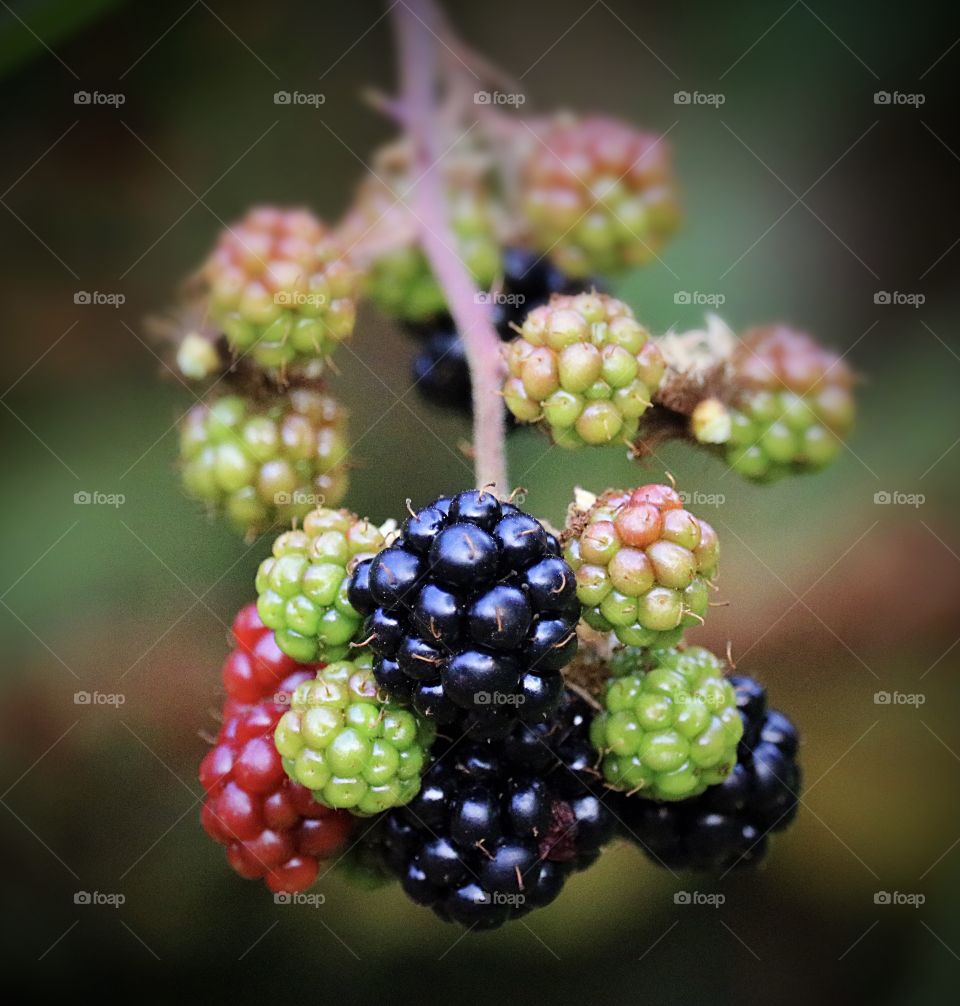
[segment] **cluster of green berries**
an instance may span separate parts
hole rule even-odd
[[[724,663],[704,647],[683,649],[623,650],[610,664],[611,676],[602,699],[603,710],[592,721],[590,734],[593,745],[603,755],[602,773],[609,786],[664,801],[682,800],[702,793],[707,787],[723,782],[734,769],[743,727],[733,686],[724,676]]]
[[[358,563],[380,551],[385,545],[384,535],[379,528],[347,511],[318,507],[304,517],[302,530],[293,530],[280,535],[273,544],[272,555],[261,563],[256,577],[257,609],[264,624],[274,631],[277,644],[282,651],[301,663],[338,660],[346,656],[360,629],[363,619],[350,603],[348,593],[350,574]]]
[[[553,261],[570,276],[583,277],[597,273],[607,273],[649,262],[677,226],[679,213],[675,196],[668,149],[663,140],[618,121],[598,116],[575,118],[557,116],[533,130],[537,138],[521,168],[522,209],[537,249],[549,253]]]
[[[273,739],[289,778],[312,791],[316,800],[328,807],[345,809],[365,817],[408,803],[419,791],[428,751],[436,735],[433,726],[406,709],[383,698],[372,673],[372,656],[365,652],[352,660],[335,661],[318,672],[316,679],[299,684],[292,695],[290,709],[279,719]]]
[[[235,394],[224,395],[210,404],[198,403],[187,415],[181,427],[180,438],[183,483],[187,493],[223,513],[239,531],[251,535],[302,516],[322,501],[334,506],[345,496],[348,480],[345,460],[348,446],[345,409],[331,396],[306,388],[293,388],[257,399]]]
[[[816,343],[809,335],[781,326],[753,330],[744,335],[734,361],[734,384],[739,390],[729,405],[712,398],[699,403],[691,417],[692,434],[703,443],[724,443],[728,465],[745,477],[760,481],[772,481],[792,471],[819,469],[834,461],[842,449],[842,439],[849,431],[854,420],[853,375],[845,362]]]
[[[288,210],[261,206],[250,211],[244,219],[223,231],[215,248],[200,272],[207,292],[210,321],[222,329],[231,348],[238,354],[249,354],[264,368],[283,371],[292,365],[310,364],[317,369],[335,347],[352,334],[362,276],[346,256],[341,242],[319,220],[306,210]]]
[[[713,527],[685,509],[677,491],[666,485],[652,484],[630,491],[609,490],[585,511],[573,510],[568,521],[564,557],[576,573],[577,595],[584,607],[583,620],[600,633],[613,631],[622,644],[641,647],[674,645],[681,638],[684,628],[701,623],[709,606],[709,582],[718,565],[719,542]]]
[[[664,373],[665,363],[658,348],[626,303],[604,294],[586,293],[575,295],[554,295],[548,303],[529,312],[518,337],[507,348],[508,375],[504,385],[504,399],[512,414],[521,422],[545,421],[556,444],[570,448],[632,440]]]

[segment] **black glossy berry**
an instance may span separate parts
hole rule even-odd
[[[481,866],[479,879],[481,887],[489,893],[522,895],[525,885],[524,877],[534,869],[538,859],[536,845],[532,842],[526,842],[515,839],[502,839],[496,845],[490,858],[485,859]]]
[[[490,848],[500,835],[500,812],[499,801],[495,793],[481,786],[473,786],[466,790],[454,801],[449,824],[451,838],[460,845],[468,847],[486,843]]]
[[[571,628],[570,621],[562,619],[543,619],[536,623],[525,653],[525,662],[530,669],[542,673],[549,671],[560,671],[576,654],[578,643],[575,628]]]
[[[445,513],[437,507],[425,507],[405,522],[403,529],[403,537],[406,547],[410,550],[422,555],[427,553],[435,538],[445,524]]]
[[[556,557],[548,557],[526,568],[522,582],[535,610],[542,613],[567,612],[576,601],[576,583],[569,566],[563,559]]]
[[[434,332],[427,340],[424,346],[414,357],[412,368],[413,379],[418,392],[424,399],[433,404],[454,409],[467,415],[471,414],[471,381],[464,343],[455,330]]]
[[[370,591],[369,578],[373,559],[366,559],[356,565],[348,585],[348,600],[355,609],[362,614],[370,614],[374,609],[376,604]]]
[[[500,569],[502,573],[519,571],[536,562],[547,553],[548,536],[540,523],[527,515],[518,512],[504,517],[493,529],[493,535],[500,548]]]
[[[417,861],[427,880],[435,886],[447,886],[463,882],[468,876],[467,868],[461,859],[457,848],[448,837],[436,837],[426,842],[422,847]]]
[[[413,685],[410,697],[415,710],[423,716],[433,720],[438,724],[443,725],[454,722],[458,715],[458,708],[447,696],[441,681],[415,683]]]
[[[415,589],[424,570],[424,564],[418,556],[399,547],[390,547],[379,553],[372,561],[369,573],[369,585],[371,595],[378,604],[387,608],[393,608],[405,603],[411,603],[415,597]]]
[[[459,494],[452,500],[449,513],[450,520],[456,522],[468,522],[474,524],[488,532],[494,528],[501,518],[501,505],[495,496],[488,490],[469,490]]]
[[[395,659],[381,658],[376,663],[374,673],[377,682],[387,693],[400,699],[404,699],[410,696],[415,682],[403,672]]]
[[[383,608],[377,608],[367,621],[366,628],[367,635],[375,636],[378,652],[390,659],[395,659],[398,647],[404,638],[404,628],[402,623],[393,613]]]
[[[465,709],[487,706],[497,707],[508,704],[511,697],[515,695],[520,677],[518,666],[510,656],[496,655],[479,650],[467,650],[456,655],[449,661],[444,680],[445,692],[454,703]]]
[[[507,790],[505,810],[510,826],[510,830],[514,835],[537,839],[549,829],[551,817],[551,800],[549,788],[545,780],[540,779],[518,780]]]
[[[462,613],[459,602],[454,594],[433,583],[428,583],[422,589],[413,610],[413,625],[421,638],[435,644],[440,650],[448,650],[457,644],[462,634]]]
[[[398,665],[403,673],[416,681],[424,681],[429,682],[438,680],[444,656],[439,649],[414,636],[406,636],[397,650],[396,658]]]
[[[516,650],[522,646],[529,632],[533,615],[530,604],[524,592],[517,587],[497,585],[478,597],[471,606],[468,614],[471,637],[478,645],[498,650]]]
[[[451,524],[439,534],[431,546],[429,557],[431,573],[441,582],[456,589],[476,591],[492,581],[496,573],[498,554],[496,542],[491,536],[472,523]]]
[[[538,671],[527,671],[520,680],[520,716],[526,722],[535,722],[546,718],[556,706],[564,689],[562,673],[556,672],[542,671],[538,667]]]

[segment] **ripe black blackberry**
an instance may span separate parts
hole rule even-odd
[[[381,821],[376,845],[412,901],[432,908],[442,919],[477,928],[492,928],[554,901],[570,873],[591,864],[614,833],[614,817],[579,777],[581,755],[591,755],[586,732],[590,717],[574,707],[579,700],[569,696],[551,722],[534,726],[520,724],[502,741],[447,742],[423,780],[421,791],[407,807],[389,811]],[[562,764],[560,757],[572,757],[571,765]]]
[[[615,809],[625,825],[626,836],[631,837],[654,863],[668,868],[713,871],[757,865],[766,855],[769,833],[784,830],[796,816],[802,774],[796,760],[799,741],[795,727],[783,713],[767,709],[764,687],[751,678],[737,676],[730,679],[736,690],[738,707],[744,723],[744,734],[738,748],[737,763],[729,778],[694,798],[673,803],[659,803],[634,796],[619,797]]]
[[[348,598],[355,609],[368,616],[365,633],[376,656],[374,671],[379,683],[398,700],[409,699],[417,711],[441,724],[455,723],[481,737],[503,736],[518,719],[531,723],[544,720],[558,707],[563,689],[562,668],[574,657],[577,647],[576,627],[581,611],[572,570],[559,555],[559,545],[537,520],[486,490],[469,490],[451,498],[441,497],[406,520],[399,538],[373,558],[357,565],[350,583]]]
[[[424,342],[423,348],[414,356],[412,370],[417,389],[424,399],[433,404],[454,409],[468,415],[471,411],[471,383],[464,347],[453,320],[447,312],[426,321],[407,323],[403,326],[408,332]],[[518,248],[509,248],[504,252],[502,285],[498,295],[490,295],[491,319],[502,340],[509,341],[516,337],[512,325],[520,326],[529,310],[548,302],[553,293],[578,293],[597,285],[569,279],[555,266],[535,253]]]

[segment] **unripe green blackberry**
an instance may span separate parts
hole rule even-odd
[[[591,742],[603,756],[602,771],[609,786],[661,800],[681,800],[696,795],[727,778],[736,764],[737,746],[744,732],[734,688],[724,677],[724,663],[704,647],[684,649],[656,649],[645,654],[635,650],[621,658],[621,665],[633,664],[633,671],[610,679],[602,701],[603,709],[591,723]]]
[[[564,557],[576,572],[577,596],[584,606],[583,619],[593,630],[615,633],[620,642],[630,646],[670,646],[678,642],[685,628],[702,622],[709,605],[709,583],[716,570],[720,543],[711,525],[684,509],[678,492],[667,485],[653,484],[630,491],[609,490],[585,510],[573,510],[568,521]]]
[[[209,319],[223,329],[230,347],[239,354],[249,353],[263,367],[283,370],[292,365],[310,364],[311,372],[320,369],[335,347],[352,334],[362,274],[346,257],[343,246],[319,220],[306,210],[259,207],[221,234],[216,247],[200,272],[209,298]]]
[[[665,368],[663,357],[627,304],[605,294],[585,293],[576,295],[554,295],[548,304],[534,309],[526,317],[519,336],[507,348],[508,375],[503,388],[506,405],[518,420],[525,422],[545,421],[556,443],[571,448],[631,440],[637,433],[640,418],[650,405]]]
[[[279,648],[300,663],[339,660],[346,656],[361,627],[362,617],[351,604],[347,594],[350,574],[357,563],[376,554],[385,546],[384,535],[379,528],[347,511],[319,507],[305,515],[302,529],[284,532],[274,542],[271,556],[262,562],[256,575],[257,609],[264,624],[273,630]]]
[[[307,388],[293,388],[260,399],[235,394],[225,395],[209,404],[199,402],[187,415],[181,427],[180,438],[183,484],[188,494],[208,504],[215,511],[225,513],[237,530],[253,536],[279,523],[288,523],[322,502],[335,506],[344,497],[348,482],[345,460],[348,448],[346,411],[333,397]]]
[[[727,463],[746,478],[769,482],[792,471],[819,469],[832,462],[842,450],[842,439],[852,427],[855,409],[852,392],[853,376],[847,364],[832,352],[819,345],[810,335],[782,326],[753,329],[744,335],[733,359],[732,393],[726,406],[717,399],[708,399],[698,404],[691,417],[693,436],[705,443],[725,443]]]
[[[679,214],[666,142],[622,122],[598,116],[582,117],[559,116],[535,126],[537,142],[532,143],[521,169],[521,203],[537,249],[544,252],[567,274],[574,277],[608,273],[651,261],[676,228]]]
[[[433,726],[402,707],[386,700],[379,691],[372,672],[372,656],[366,652],[351,660],[335,661],[318,672],[316,679],[298,685],[291,698],[291,707],[280,719],[273,738],[289,778],[313,791],[315,799],[328,807],[348,809],[359,816],[372,815],[409,802],[420,790],[420,780],[435,733]]]

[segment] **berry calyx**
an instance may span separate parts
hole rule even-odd
[[[372,656],[368,652],[351,661],[336,661],[323,668],[313,680],[302,682],[293,692],[289,709],[277,723],[274,740],[288,776],[313,792],[315,799],[328,807],[349,809],[353,814],[368,816],[409,802],[420,789],[420,779],[434,735],[433,727],[414,713],[385,699],[372,673]]]
[[[269,370],[284,370],[292,365],[308,364],[315,373],[338,344],[353,333],[361,274],[346,256],[339,240],[308,210],[258,207],[220,234],[216,247],[200,272],[208,297],[210,319],[222,329],[231,348],[238,354],[250,353],[255,361]]]
[[[634,650],[627,659],[635,664],[634,672],[610,679],[603,700],[603,711],[595,717],[589,731],[593,745],[603,755],[602,772],[609,786],[659,800],[685,800],[726,779],[735,767],[737,746],[744,732],[734,688],[724,677],[725,664],[703,647],[685,649],[653,650],[646,654]]]
[[[768,835],[786,829],[796,816],[802,776],[797,762],[798,736],[795,727],[783,713],[767,709],[765,689],[756,681],[741,675],[728,679],[734,689],[744,730],[737,752],[737,765],[724,781],[705,790],[701,795],[678,803],[658,803],[635,796],[622,797],[616,804],[616,813],[624,825],[624,836],[634,839],[652,862],[665,868],[720,871],[759,865],[768,850]]]
[[[236,529],[250,537],[304,515],[321,500],[334,507],[345,496],[348,480],[345,460],[348,447],[345,410],[333,397],[301,386],[255,399],[237,394],[224,395],[209,404],[197,403],[187,415],[179,432],[183,485],[189,495],[206,503],[214,511],[224,513]]]
[[[684,628],[702,622],[709,605],[709,583],[718,568],[719,541],[711,525],[686,510],[678,493],[668,485],[652,484],[631,491],[609,490],[585,510],[572,509],[569,517],[564,556],[576,573],[577,595],[584,607],[583,618],[593,630],[615,633],[620,642],[630,646],[671,646],[680,640]]]
[[[331,858],[343,849],[354,825],[350,814],[328,808],[315,801],[310,791],[288,779],[273,743],[273,734],[291,692],[311,676],[306,670],[291,674],[276,690],[279,698],[262,701],[249,706],[238,706],[232,695],[227,701],[224,720],[215,744],[200,763],[199,778],[206,794],[201,813],[202,826],[211,838],[225,846],[228,863],[243,879],[263,879],[270,890],[277,892],[299,892],[312,885],[317,875],[319,861]]]
[[[678,224],[678,212],[667,144],[652,134],[643,132],[623,122],[599,116],[576,117],[560,116],[534,125],[535,141],[521,169],[521,200],[537,249],[544,252],[569,275],[583,277],[592,272],[608,273],[651,261]]]
[[[421,714],[444,724],[459,720],[480,733],[501,732],[517,719],[533,721],[547,717],[559,702],[563,687],[561,671],[577,651],[576,626],[580,613],[572,570],[560,556],[558,546],[539,521],[486,490],[470,490],[451,498],[440,498],[412,515],[390,546],[355,568],[349,592],[351,603],[369,617],[364,631],[376,655],[376,678],[393,697],[409,699]]]
[[[274,630],[277,644],[281,650],[302,663],[338,660],[346,656],[361,627],[362,615],[354,607],[348,595],[349,575],[358,564],[381,549],[385,541],[381,529],[347,511],[318,507],[304,517],[302,529],[283,533],[273,542],[272,555],[261,563],[256,576],[257,609],[265,625]]]
[[[549,303],[528,313],[519,336],[507,349],[508,374],[503,390],[506,405],[520,422],[545,421],[556,443],[569,448],[629,441],[637,434],[640,418],[647,410],[666,367],[661,353],[626,303],[604,294],[586,293],[575,295],[554,295]]]

